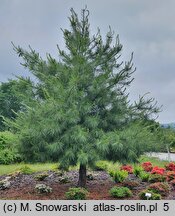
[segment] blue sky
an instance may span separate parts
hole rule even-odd
[[[29,45],[41,54],[44,59],[46,52],[58,58],[56,44],[64,48],[64,42],[60,28],[69,28],[68,16],[70,15],[71,6],[79,14],[86,4],[90,12],[91,34],[96,33],[98,26],[104,36],[108,30],[110,25],[113,30],[120,36],[120,40],[123,45],[123,49],[122,58],[127,61],[130,57],[131,52],[135,52],[133,62],[137,69],[134,75],[135,79],[130,89],[130,98],[132,102],[137,99],[139,95],[142,95],[147,92],[158,101],[158,105],[163,105],[162,110],[157,120],[162,123],[171,122],[175,122],[175,73],[174,69],[175,63],[175,24],[174,26],[175,14],[174,12],[175,4],[174,0],[106,0],[101,1],[97,0],[33,0],[0,0],[0,63],[1,67],[0,72],[0,81],[4,82],[16,75],[21,75],[28,76],[31,74],[20,65],[20,60],[12,49],[11,41],[27,49]]]

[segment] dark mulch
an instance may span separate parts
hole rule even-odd
[[[37,173],[30,175],[19,174],[15,177],[10,179],[11,184],[9,188],[4,190],[0,190],[0,199],[29,200],[62,200],[66,199],[65,196],[65,192],[71,187],[76,187],[78,180],[78,171],[70,171],[64,174],[68,177],[69,181],[68,183],[63,184],[59,182],[59,177],[56,173],[52,171],[48,171],[49,176],[42,181],[38,181],[33,177],[39,174]],[[113,186],[119,186],[123,184],[119,183],[115,183],[108,174],[104,171],[94,171],[96,172],[91,172],[93,176],[93,180],[87,180],[87,189],[89,193],[88,199],[90,200],[94,199],[95,200],[111,200],[115,199],[110,196],[109,191]],[[139,199],[138,194],[139,192],[147,187],[149,183],[145,183],[141,182],[133,175],[129,175],[130,180],[139,181],[139,185],[133,190],[133,196],[128,199],[137,200]],[[35,189],[36,184],[40,183],[45,184],[49,186],[53,189],[52,193],[46,194],[38,194]],[[175,200],[175,189],[172,189],[168,196],[162,198],[168,200]],[[0,180],[4,179],[8,176],[0,176]]]

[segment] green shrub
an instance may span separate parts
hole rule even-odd
[[[3,131],[5,132],[0,132],[0,164],[9,164],[17,162],[21,162],[21,157],[17,151],[17,136],[14,134],[8,131]]]
[[[116,187],[111,188],[109,192],[112,197],[117,198],[123,198],[132,196],[132,193],[130,189],[126,187],[120,187],[114,186]]]
[[[38,193],[51,193],[52,192],[52,188],[44,184],[38,184],[35,186],[35,190],[36,189]]]
[[[170,189],[169,185],[167,183],[161,182],[155,182],[157,183],[150,184],[148,188],[147,189],[154,192],[155,193],[161,194],[163,196],[167,195],[169,193]]]
[[[113,178],[116,183],[120,183],[124,181],[128,176],[128,172],[123,170],[117,170],[115,173],[114,171]]]
[[[48,178],[48,173],[44,172],[44,173],[39,174],[34,177],[37,181],[43,181],[47,176]]]
[[[139,176],[142,171],[143,173],[143,168],[141,166],[137,165],[135,165],[134,167],[133,174],[134,172],[135,176]]]
[[[144,171],[142,171],[141,173],[140,171],[139,178],[144,182],[148,182],[150,177],[150,174]]]
[[[94,170],[99,171],[107,171],[108,166],[106,161],[99,161],[97,162],[96,162],[95,166],[93,168]]]
[[[20,162],[21,161],[21,157],[16,152],[11,150],[12,149],[2,149],[4,150],[0,150],[0,164],[4,164],[6,165],[11,164],[16,162]]]
[[[0,132],[0,150],[7,148],[5,147],[9,147],[12,145],[10,144],[16,143],[17,140],[17,136],[9,131],[2,131],[4,132]]]
[[[115,177],[114,176],[115,171],[113,170],[109,170],[109,172],[108,172],[111,177]]]
[[[142,191],[139,193],[139,198],[142,200],[148,200],[146,199],[153,200],[161,200],[161,195],[157,193],[154,193],[154,192],[147,189]],[[150,193],[151,195],[151,197],[149,198],[146,197],[146,193]]]
[[[21,167],[20,171],[23,175],[24,174],[28,175],[33,173],[33,171],[29,166],[25,165],[26,166]]]
[[[61,184],[65,184],[70,182],[69,177],[67,176],[61,176],[63,177],[59,177],[59,181]]]
[[[164,182],[166,179],[167,178],[163,175],[155,174],[151,174],[149,178],[149,182],[151,183],[160,182]]]
[[[66,198],[70,200],[85,200],[88,194],[88,191],[87,190],[83,188],[78,187],[76,188],[69,188],[69,191],[65,193]]]

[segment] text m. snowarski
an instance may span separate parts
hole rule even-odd
[[[65,204],[62,205],[60,204],[61,205],[57,204],[58,205],[52,204],[48,204],[36,203],[35,210],[38,211],[44,211],[42,212],[49,211],[69,211],[67,212],[71,211],[69,212],[74,211],[86,211],[86,203],[82,204],[79,203],[75,204],[67,204],[69,205]]]

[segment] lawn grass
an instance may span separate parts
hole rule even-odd
[[[33,174],[35,172],[43,171],[52,170],[58,169],[58,163],[36,163],[32,164],[21,163],[17,164],[5,165],[0,165],[0,175],[3,175],[8,174],[13,172],[18,171],[23,167],[27,166],[28,167],[32,170]],[[144,155],[140,157],[139,162],[142,163],[148,161],[150,161],[153,165],[154,166],[165,167],[165,164],[169,163],[167,162],[169,161],[164,161],[157,159],[159,158],[149,157]],[[120,168],[121,164],[116,162],[117,163],[108,162],[110,161],[99,161],[100,165],[101,167],[105,167],[107,168],[103,169],[107,171],[114,170],[114,171]],[[78,170],[79,165],[78,167],[78,165],[74,167],[70,167],[69,171],[70,170]],[[134,165],[133,163],[132,165]]]
[[[170,163],[168,161],[162,160],[159,159],[155,157],[151,157],[147,156],[143,155],[145,156],[141,156],[139,160],[140,164],[141,163],[149,161],[153,164],[153,166],[163,167],[164,168],[167,163]]]
[[[53,170],[57,168],[58,167],[58,163],[40,163],[30,164],[20,163],[18,164],[2,165],[0,165],[0,175],[3,175],[8,174],[13,172],[18,171],[23,167],[25,166],[29,167],[32,171],[33,172],[45,171],[49,170]]]

